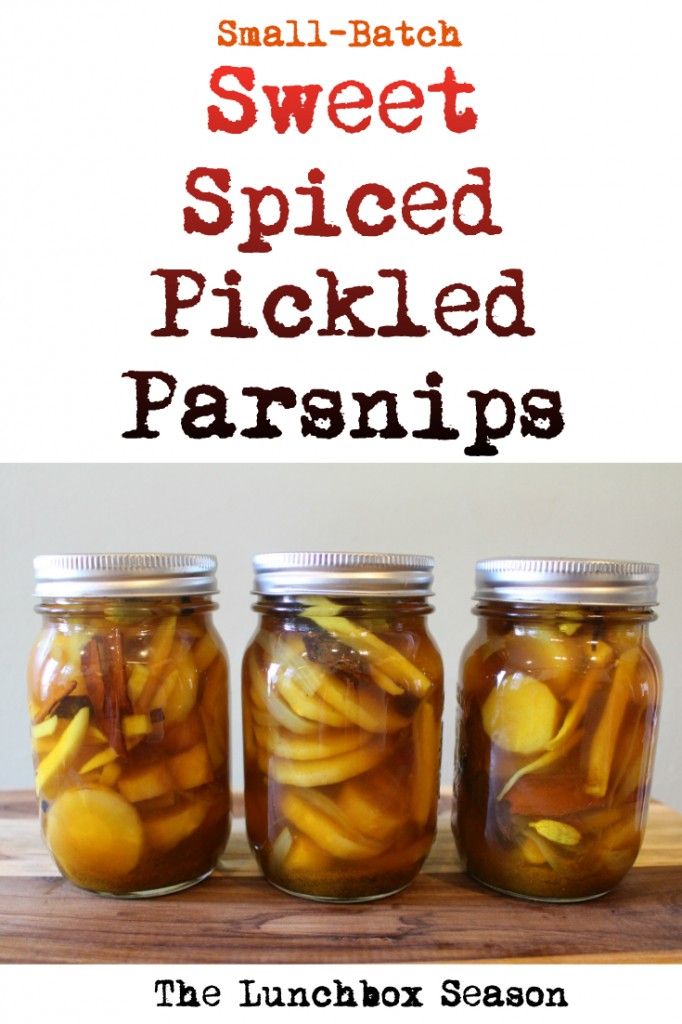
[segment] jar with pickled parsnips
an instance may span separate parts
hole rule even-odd
[[[417,875],[434,839],[438,806],[443,678],[441,656],[426,626],[434,561],[428,557],[337,552],[298,552],[255,556],[254,563],[259,627],[244,656],[243,699],[246,822],[250,843],[267,881],[294,895],[327,901],[351,902],[375,899],[401,890]]]
[[[34,563],[42,627],[29,661],[28,692],[37,791],[43,835],[61,873],[76,885],[101,894],[135,897],[162,895],[198,883],[212,872],[228,838],[230,821],[228,770],[227,665],[225,650],[211,622],[217,588],[213,555],[113,553],[39,556]]]
[[[648,808],[661,688],[661,667],[647,631],[654,617],[658,566],[646,563],[572,559],[505,559],[477,562],[475,599],[479,628],[463,653],[458,697],[460,714],[455,769],[453,828],[459,851],[469,875],[488,886],[514,896],[551,901],[579,901],[603,895],[619,883],[635,861],[641,844]]]

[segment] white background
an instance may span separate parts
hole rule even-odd
[[[470,389],[504,388],[517,400],[529,388],[559,389],[563,395],[566,429],[553,441],[522,438],[518,430],[500,445],[500,459],[519,461],[678,460],[676,347],[680,161],[677,152],[679,7],[667,1],[552,4],[539,0],[396,4],[374,0],[352,14],[395,24],[405,12],[417,24],[447,17],[459,27],[462,48],[242,49],[217,46],[217,25],[226,16],[247,24],[320,16],[324,25],[345,24],[347,4],[289,3],[192,4],[155,0],[102,5],[70,0],[59,2],[4,3],[0,15],[0,93],[2,97],[0,326],[5,364],[0,412],[0,453],[5,460],[128,461],[472,461],[462,453],[474,434]],[[507,266],[524,268],[530,338],[496,338],[483,326],[464,339],[435,330],[424,340],[266,337],[259,309],[272,286],[294,282],[310,289],[318,312],[324,291],[313,270],[332,267],[344,284],[377,283],[376,268],[398,265],[410,271],[413,316],[432,326],[433,298],[444,284],[462,280],[487,294]],[[494,216],[502,235],[465,237],[451,227],[425,238],[402,225],[378,239],[361,239],[346,230],[340,239],[318,240],[283,234],[267,256],[237,253],[245,232],[240,187],[273,184],[292,194],[292,225],[297,222],[295,189],[314,165],[327,173],[329,213],[346,229],[344,209],[349,191],[367,181],[382,182],[399,193],[416,180],[434,180],[452,194],[478,165],[491,167]],[[459,441],[314,439],[300,437],[300,408],[274,414],[285,433],[278,441],[188,439],[181,433],[182,395],[189,385],[215,383],[230,395],[229,410],[240,429],[253,423],[253,400],[240,398],[242,386],[288,384],[301,396],[309,387],[340,389],[351,411],[350,391],[397,390],[408,430],[424,425],[424,402],[410,396],[433,368],[443,373],[448,419],[462,432]],[[325,94],[340,79],[361,78],[377,93],[389,81],[404,77],[425,86],[441,80],[447,64],[477,89],[469,99],[480,118],[476,130],[458,136],[444,129],[441,99],[428,92],[422,128],[408,135],[395,134],[374,119],[369,131],[351,137],[328,124]],[[185,176],[198,165],[229,168],[236,222],[225,234],[211,238],[182,232]],[[229,63],[255,68],[259,123],[238,137],[207,131],[208,81],[214,68]],[[184,318],[191,334],[183,339],[154,339],[149,332],[163,323],[162,283],[149,272],[158,267],[192,267],[207,276],[206,298]],[[313,129],[306,135],[275,135],[260,86],[309,82],[325,85]],[[134,423],[133,385],[122,372],[161,368],[179,378],[175,403],[150,421],[162,434],[154,442],[120,438]],[[208,294],[230,267],[244,277],[245,313],[264,332],[254,342],[211,338],[209,328],[222,325],[223,302]],[[387,284],[357,307],[375,325],[389,320]]]

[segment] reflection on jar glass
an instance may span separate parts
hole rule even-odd
[[[480,625],[462,655],[453,827],[458,847],[469,873],[481,882],[507,893],[536,899],[572,901],[591,898],[609,891],[624,877],[638,854],[646,821],[660,697],[660,664],[648,636],[648,624],[655,616],[657,567],[651,564],[577,560],[503,559],[477,563],[476,611]]]
[[[37,790],[43,834],[59,869],[71,881],[85,889],[114,895],[143,896],[175,891],[204,879],[216,865],[229,833],[227,697],[227,663],[224,648],[212,625],[215,561],[211,556],[180,555],[102,554],[39,557],[35,563],[42,628],[29,660],[28,691]]]
[[[246,817],[249,840],[267,880],[290,893],[322,900],[354,901],[378,898],[403,888],[417,875],[433,841],[437,813],[443,683],[441,657],[426,627],[433,560],[421,557],[312,552],[256,556],[255,563],[260,625],[244,657],[243,688]]]

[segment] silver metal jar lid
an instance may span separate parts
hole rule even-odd
[[[301,552],[267,553],[254,556],[254,593],[264,595],[322,594],[336,596],[428,596],[432,591],[434,559],[428,556],[401,554],[305,551]]]
[[[649,607],[657,603],[657,584],[659,569],[657,564],[631,561],[561,558],[526,558],[511,557],[485,560],[476,563],[476,580],[475,601],[493,601],[553,604],[583,604],[607,606]]]
[[[34,558],[35,596],[43,598],[180,596],[217,593],[217,581],[215,575],[217,560],[214,555],[175,553],[91,553],[44,555]]]

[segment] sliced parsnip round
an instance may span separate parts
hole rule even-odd
[[[294,760],[309,760],[329,758],[355,750],[369,741],[367,735],[358,729],[343,731],[338,730],[319,732],[313,736],[302,736],[274,728],[266,729],[256,725],[255,731],[257,740],[261,747],[278,757]]]
[[[369,775],[346,781],[338,792],[335,803],[357,830],[370,838],[381,841],[389,839],[408,820],[407,795],[404,788],[392,778],[389,770],[381,768]]]
[[[46,837],[57,863],[67,875],[84,884],[97,879],[120,878],[135,868],[143,851],[143,831],[139,816],[134,808],[119,794],[104,788],[65,789],[57,798],[47,813]]]
[[[330,866],[332,858],[328,852],[324,850],[307,836],[302,834],[295,837],[287,854],[284,863],[284,870],[289,874],[308,874],[323,871]]]
[[[162,811],[147,819],[144,824],[145,835],[148,843],[155,850],[162,852],[172,849],[198,829],[206,817],[210,804],[205,800],[197,800],[170,809]]]
[[[333,802],[321,794],[308,792],[304,794],[291,789],[284,793],[282,800],[282,810],[285,816],[294,827],[309,838],[318,846],[334,856],[342,859],[357,860],[378,855],[383,847],[358,833],[338,810]]]
[[[484,729],[494,744],[503,749],[521,755],[533,754],[547,748],[557,731],[561,720],[561,705],[547,685],[532,677],[517,672],[509,675],[490,693],[483,706],[482,715]]]
[[[315,760],[297,761],[274,757],[267,758],[267,772],[272,779],[279,783],[306,788],[331,785],[362,774],[378,765],[386,755],[386,745],[381,741],[372,741],[359,749],[333,757]]]

